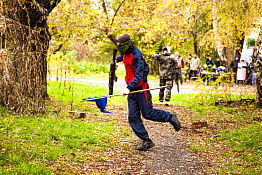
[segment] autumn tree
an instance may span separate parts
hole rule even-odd
[[[155,49],[161,45],[170,45],[173,50],[177,50],[184,54],[193,52],[202,55],[211,54],[218,55],[225,61],[225,48],[236,48],[236,53],[239,55],[243,44],[244,35],[248,32],[252,24],[257,18],[256,14],[258,13],[261,6],[261,2],[257,0],[243,0],[239,1],[233,0],[224,0],[220,1],[214,0],[196,0],[190,1],[172,0],[168,0],[163,3],[153,0],[135,0],[118,0],[108,1],[104,0],[94,1],[84,1],[78,0],[74,1],[64,0],[56,10],[53,16],[54,21],[52,25],[56,28],[61,20],[60,32],[54,32],[56,36],[64,36],[68,39],[71,38],[82,38],[83,42],[92,42],[98,39],[108,38],[112,43],[116,43],[115,39],[117,36],[128,32],[136,41],[145,55],[150,55]],[[77,33],[78,37],[75,37]]]
[[[47,65],[46,56],[49,45],[50,36],[47,24],[47,19],[50,12],[56,7],[60,0],[35,0],[31,1],[21,0],[2,0],[0,3],[1,8],[0,15],[1,48],[0,77],[0,92],[3,105],[9,110],[14,110],[17,112],[31,111],[36,112],[43,111],[45,107],[44,103],[47,93],[47,84],[46,80],[47,70]]]
[[[116,44],[116,37],[117,37],[124,33],[128,33],[134,37],[146,32],[148,23],[152,15],[155,8],[156,1],[148,0],[144,1],[138,0],[139,1],[127,0],[118,0],[108,1],[104,0],[94,1],[89,0],[84,2],[80,0],[71,1],[69,0],[63,0],[59,5],[51,14],[49,22],[50,26],[51,26],[53,39],[57,42],[57,49],[62,43],[68,44],[68,42],[73,42],[73,40],[77,40],[88,43],[91,42],[96,42],[96,38],[107,38],[114,44]]]
[[[213,21],[217,24],[214,27],[215,34],[214,36],[214,40],[219,43],[220,47],[226,47],[230,46],[235,48],[235,55],[240,56],[243,48],[244,39],[245,35],[249,34],[253,27],[253,23],[257,21],[260,17],[261,1],[257,0],[242,0],[238,1],[232,0],[223,0],[221,1],[213,0]]]

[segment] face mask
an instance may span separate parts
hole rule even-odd
[[[131,46],[133,45],[133,41],[131,40],[129,40],[123,43],[118,44],[117,47],[119,51],[122,55],[124,55],[126,50]]]

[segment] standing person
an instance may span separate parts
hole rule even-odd
[[[186,60],[185,63],[184,69],[185,73],[185,80],[184,78],[185,82],[189,82],[190,68],[190,62],[189,64],[190,60]],[[188,81],[187,79],[188,77]]]
[[[187,82],[191,81],[190,80],[190,73],[191,75],[190,68],[190,62],[192,58],[192,56],[193,55],[189,54],[188,59],[185,64],[184,70],[186,71],[185,76],[185,82],[188,75],[188,79]]]
[[[252,89],[252,73],[254,69],[254,65],[252,61],[252,57],[249,57],[247,61],[247,65],[242,67],[246,68],[246,78],[245,85],[246,85],[250,84]]]
[[[181,85],[182,85],[183,82],[181,70],[182,69],[184,68],[184,61],[182,57],[180,56],[178,52],[175,53],[175,59],[177,60],[179,75],[179,77]]]
[[[248,65],[244,62],[246,61],[242,58],[240,61],[240,63],[238,63],[237,76],[237,82],[236,87],[240,86],[239,85],[239,82],[242,81],[242,86],[244,85],[244,81],[246,77],[246,68],[244,68]]]
[[[143,140],[142,146],[138,147],[137,150],[145,151],[155,146],[154,142],[150,139],[145,127],[141,118],[141,114],[146,119],[159,122],[169,122],[172,124],[176,131],[180,131],[180,123],[174,113],[169,113],[165,111],[156,109],[153,108],[151,99],[151,95],[150,91],[145,91],[145,92],[129,94],[132,91],[140,90],[149,88],[147,81],[147,77],[149,72],[149,68],[145,60],[141,51],[137,48],[133,46],[134,42],[131,40],[129,35],[125,34],[117,39],[117,48],[121,54],[117,58],[116,62],[124,62],[126,73],[125,79],[127,86],[122,92],[122,95],[128,95],[128,105],[129,113],[128,117],[129,123],[135,133],[139,138]]]
[[[221,61],[219,57],[217,57],[215,62],[214,63],[216,67],[217,68],[221,66],[222,66]]]
[[[193,81],[195,81],[196,77],[197,77],[197,73],[200,68],[200,60],[197,56],[197,54],[194,54],[193,57],[190,62],[190,72],[189,81],[190,79],[193,75],[194,79]]]
[[[189,53],[188,59],[189,63],[191,61],[192,57],[191,53],[190,55]]]
[[[235,84],[236,84],[237,76],[238,62],[239,64],[238,57],[237,55],[234,60],[231,61],[230,68],[232,68],[232,78]]]
[[[169,102],[171,97],[171,92],[173,85],[174,73],[174,67],[177,62],[174,55],[171,52],[171,48],[168,46],[167,46],[163,49],[163,53],[159,55],[160,54],[155,53],[152,55],[153,59],[157,60],[159,63],[159,72],[160,86],[165,86],[165,85],[169,86],[166,91],[165,101],[165,105],[168,106],[169,106]],[[159,97],[160,104],[163,104],[164,98],[164,94],[165,88],[161,89],[160,88]]]

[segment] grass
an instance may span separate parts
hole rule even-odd
[[[262,117],[261,111],[253,105],[246,105],[231,107],[209,105],[205,100],[210,100],[207,93],[205,98],[199,95],[187,95],[186,100],[182,98],[180,104],[186,106],[191,112],[193,115],[182,117],[189,122],[200,121],[208,121],[208,127],[199,129],[195,134],[189,134],[192,144],[189,149],[198,153],[203,160],[211,157],[210,161],[214,161],[218,164],[210,169],[207,165],[206,168],[210,173],[229,174],[262,174],[262,147],[261,143],[262,137],[262,126],[261,121],[257,121],[256,118],[261,119]],[[239,96],[233,95],[232,99],[239,99]],[[246,98],[254,98],[254,95],[250,95]],[[171,98],[177,101],[177,98]]]
[[[1,117],[0,126],[1,132],[1,141],[0,145],[1,149],[0,156],[0,163],[1,167],[0,169],[4,174],[9,172],[26,174],[47,174],[51,172],[49,165],[56,164],[56,166],[63,166],[60,165],[70,161],[77,162],[84,162],[86,159],[86,155],[80,152],[87,150],[91,150],[95,151],[100,150],[104,150],[113,146],[112,137],[115,128],[112,122],[106,123],[89,123],[78,120],[64,120],[51,116],[33,117],[35,116],[15,116],[11,115],[9,116]],[[67,161],[63,162],[64,158]]]
[[[108,94],[108,90],[107,89],[102,87],[103,86],[95,85],[89,85],[81,83],[60,82],[58,81],[50,81],[48,87],[48,94],[55,99],[60,99],[63,101],[67,102],[74,101],[78,103],[79,102],[84,98],[96,96],[103,96],[106,94]]]
[[[89,111],[93,111],[97,109],[84,108],[87,106],[94,103],[95,102],[81,102],[82,99],[92,97],[98,97],[107,96],[108,94],[108,89],[103,86],[79,83],[61,82],[55,81],[50,81],[48,87],[48,93],[52,98],[56,99],[60,102],[64,102],[64,107],[68,109],[69,110],[75,110],[82,111],[80,110]],[[128,97],[124,96],[119,96],[112,98],[108,98],[108,106],[111,105],[118,105],[118,106],[128,101],[125,99]],[[116,94],[121,92],[115,90],[114,94]],[[67,108],[71,106],[71,109]]]
[[[261,162],[262,152],[262,147],[261,143],[262,135],[262,125],[258,122],[253,122],[255,123],[246,126],[240,127],[233,129],[226,129],[216,136],[215,142],[221,142],[225,145],[229,145],[230,152],[223,153],[226,159],[234,158],[234,162],[226,163],[223,165],[223,169],[220,170],[221,173],[230,172],[228,173],[233,173],[237,172],[245,174],[257,174],[261,173],[262,161]]]
[[[88,71],[79,71],[78,73],[71,73],[73,72],[72,70],[70,75],[67,69],[67,76],[82,78],[87,78],[100,79],[104,79],[108,81],[109,77],[109,69],[104,69],[104,65],[98,64],[99,65],[94,64],[95,66],[93,67],[98,67],[96,71],[96,68],[95,70],[86,68],[84,69],[86,70],[88,69]],[[61,74],[61,68],[58,67],[53,65],[50,65],[51,68],[49,69],[51,70],[49,73],[50,76],[54,76],[65,77],[65,74],[66,70],[63,70]],[[123,63],[119,63],[116,71],[116,75],[118,78],[118,80],[125,80],[125,68]],[[151,81],[159,81],[159,76],[153,75],[148,75],[148,80]],[[106,66],[109,68],[110,67],[110,63]],[[100,68],[101,67],[103,68]],[[101,71],[102,70],[104,71]]]
[[[113,115],[111,120],[106,121],[98,119],[102,117],[101,112],[89,104],[80,103],[81,99],[95,95],[100,96],[108,93],[106,89],[100,86],[85,85],[80,83],[49,82],[48,92],[53,101],[48,103],[47,108],[50,112],[46,115],[32,116],[14,114],[5,110],[4,108],[0,108],[0,128],[1,132],[0,139],[0,174],[51,174],[55,172],[62,174],[77,174],[78,170],[71,165],[82,164],[88,160],[99,161],[103,159],[99,154],[116,146],[115,143],[116,138],[125,137],[131,133],[123,127],[119,128],[116,124],[116,119]],[[89,116],[81,120],[74,118],[68,116],[68,111],[72,102],[74,108],[79,110],[84,109],[91,112],[96,115]],[[61,112],[57,116],[53,111],[57,107],[61,108]],[[108,101],[113,102],[113,100]]]
[[[226,144],[229,144],[233,146],[234,147],[233,150],[238,152],[249,151],[249,152],[253,151],[257,151],[260,153],[260,157],[262,152],[260,152],[262,149],[261,140],[260,140],[262,137],[261,127],[261,123],[256,122],[256,123],[246,126],[232,130],[226,129],[224,132],[217,136],[217,141],[222,141]]]
[[[0,139],[0,174],[50,174],[54,173],[63,174],[77,174],[77,167],[71,166],[81,164],[89,160],[96,161],[100,161],[104,159],[100,153],[116,147],[116,138],[129,136],[131,131],[122,126],[120,127],[116,125],[117,117],[113,114],[110,120],[99,120],[106,117],[108,114],[101,114],[93,102],[79,102],[84,98],[107,95],[108,91],[107,87],[87,84],[50,81],[48,87],[48,93],[52,100],[47,103],[47,109],[48,113],[45,115],[31,116],[14,114],[5,110],[4,108],[0,108],[0,128],[1,132]],[[256,117],[261,119],[262,114],[260,110],[251,105],[250,106],[226,107],[210,105],[208,101],[215,98],[217,94],[205,94],[205,98],[195,94],[172,94],[171,105],[178,105],[182,108],[186,108],[190,111],[190,115],[182,111],[181,116],[184,122],[191,122],[201,120],[208,121],[208,127],[199,129],[198,131],[190,131],[186,138],[190,140],[191,144],[189,149],[199,154],[199,159],[204,159],[211,156],[212,161],[218,163],[211,168],[205,166],[208,172],[218,174],[257,174],[261,173],[262,166],[261,151],[262,130],[261,121],[254,120]],[[127,96],[118,96],[120,97],[109,98],[107,107],[109,111],[115,107],[127,107]],[[88,113],[88,118],[80,119],[68,116],[70,110],[84,111]],[[152,94],[153,102],[158,102],[158,94]],[[231,98],[240,98],[238,95]],[[185,135],[187,131],[182,131]]]

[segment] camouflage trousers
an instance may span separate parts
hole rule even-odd
[[[171,92],[173,85],[173,79],[160,79],[160,86],[169,86],[171,87],[166,88],[166,94],[165,101],[170,101],[171,96]],[[159,96],[159,101],[162,102],[163,102],[164,98],[164,94],[165,88],[161,88],[163,89],[160,89]]]

